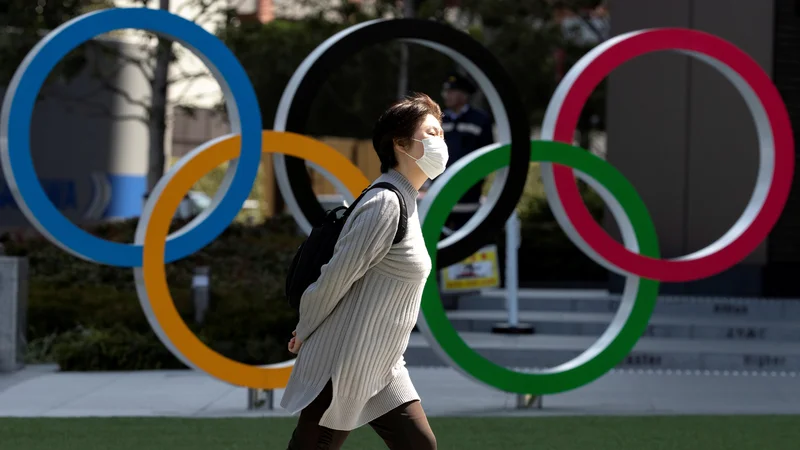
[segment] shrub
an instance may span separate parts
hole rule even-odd
[[[153,333],[139,333],[119,325],[106,329],[84,328],[80,327],[62,334],[53,348],[52,355],[62,371],[146,370],[186,368],[183,364],[172,355]]]
[[[29,361],[52,360],[60,364],[63,370],[125,370],[183,367],[157,339],[138,301],[131,269],[107,266],[77,259],[40,237],[13,238],[7,235],[0,238],[8,255],[29,257],[29,310],[28,319]],[[286,269],[301,239],[294,220],[280,215],[257,226],[233,224],[213,242],[189,257],[166,265],[167,278],[176,308],[189,327],[209,346],[232,359],[249,364],[266,364],[290,358],[285,345],[296,323],[296,313],[288,307],[282,292]],[[194,323],[191,282],[195,267],[202,265],[210,268],[210,303],[203,324]],[[131,242],[135,228],[135,220],[89,228],[94,235],[117,242]],[[171,230],[177,230],[184,223],[174,223]]]
[[[211,348],[233,360],[248,364],[268,364],[290,359],[286,344],[296,323],[296,314],[287,304],[282,292],[287,268],[302,238],[292,217],[278,216],[256,226],[233,224],[215,240],[189,257],[166,265],[167,278],[173,302],[187,326]],[[64,370],[134,370],[184,367],[154,335],[138,300],[131,269],[107,266],[78,259],[38,237],[16,239],[1,237],[8,255],[27,256],[30,262],[28,332],[30,361],[55,361]],[[533,184],[520,206],[523,239],[520,251],[520,277],[522,281],[561,281],[605,278],[605,271],[583,255],[566,237],[554,220],[541,191]],[[201,265],[210,267],[210,303],[203,324],[195,323],[191,287],[194,269]],[[133,220],[90,228],[92,233],[102,238],[118,242],[131,242],[136,227]],[[602,216],[602,206],[594,193],[582,187],[587,204],[597,217]],[[498,239],[503,267],[504,240],[500,231]],[[184,224],[175,222],[172,231]]]
[[[61,334],[81,326],[99,329],[111,328],[119,325],[136,332],[145,332],[150,328],[135,291],[132,287],[128,289],[118,289],[113,286],[103,285],[58,288],[40,283],[31,283],[29,291],[28,322],[28,338],[33,340],[53,334]],[[185,320],[189,320],[193,311],[191,300],[191,291],[187,288],[182,289],[172,289],[173,298],[177,308]]]
[[[528,179],[523,196],[518,205],[521,239],[518,255],[519,271],[519,280],[522,285],[531,285],[549,283],[571,284],[575,282],[605,282],[607,278],[607,271],[582,253],[569,239],[556,221],[550,209],[542,186],[538,163],[531,163]],[[601,221],[604,213],[604,205],[600,197],[583,182],[578,182],[581,194],[588,209],[597,221]],[[497,242],[500,261],[501,279],[504,274],[505,264],[505,233],[502,229],[493,240]]]

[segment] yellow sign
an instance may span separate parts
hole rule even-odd
[[[445,292],[452,291],[456,291],[475,290],[494,287],[498,287],[500,282],[497,253],[497,248],[494,244],[483,248],[471,256],[460,262],[446,268],[441,271],[441,290]]]

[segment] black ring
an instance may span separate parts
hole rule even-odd
[[[353,31],[346,34],[323,51],[308,69],[295,91],[288,109],[285,130],[301,134],[306,125],[312,103],[329,74],[350,56],[370,46],[398,39],[421,40],[447,47],[463,55],[482,71],[497,90],[508,117],[511,138],[510,147],[510,163],[505,183],[496,203],[483,221],[477,225],[473,231],[459,240],[438,250],[437,265],[439,269],[455,264],[470,256],[486,244],[493,233],[503,229],[523,194],[528,173],[530,152],[530,129],[526,111],[510,77],[495,56],[484,46],[467,34],[442,23],[428,20],[403,18],[377,21],[359,26]],[[300,208],[311,224],[315,226],[321,223],[324,217],[324,210],[313,191],[304,160],[287,156],[285,160],[291,188]]]

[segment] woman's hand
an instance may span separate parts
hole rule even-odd
[[[296,330],[292,332],[293,338],[289,341],[288,348],[288,349],[291,353],[296,354],[298,353],[302,344],[300,340],[296,338]]]

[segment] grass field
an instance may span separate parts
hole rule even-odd
[[[441,450],[487,450],[498,449],[573,450],[800,450],[800,416],[687,416],[651,417],[569,417],[491,418],[432,418],[431,422]],[[137,419],[14,419],[0,418],[0,450],[240,450],[245,449],[284,450],[296,420],[283,418],[255,419],[165,419],[157,418]],[[344,448],[352,450],[384,449],[383,443],[366,427],[352,433]]]

